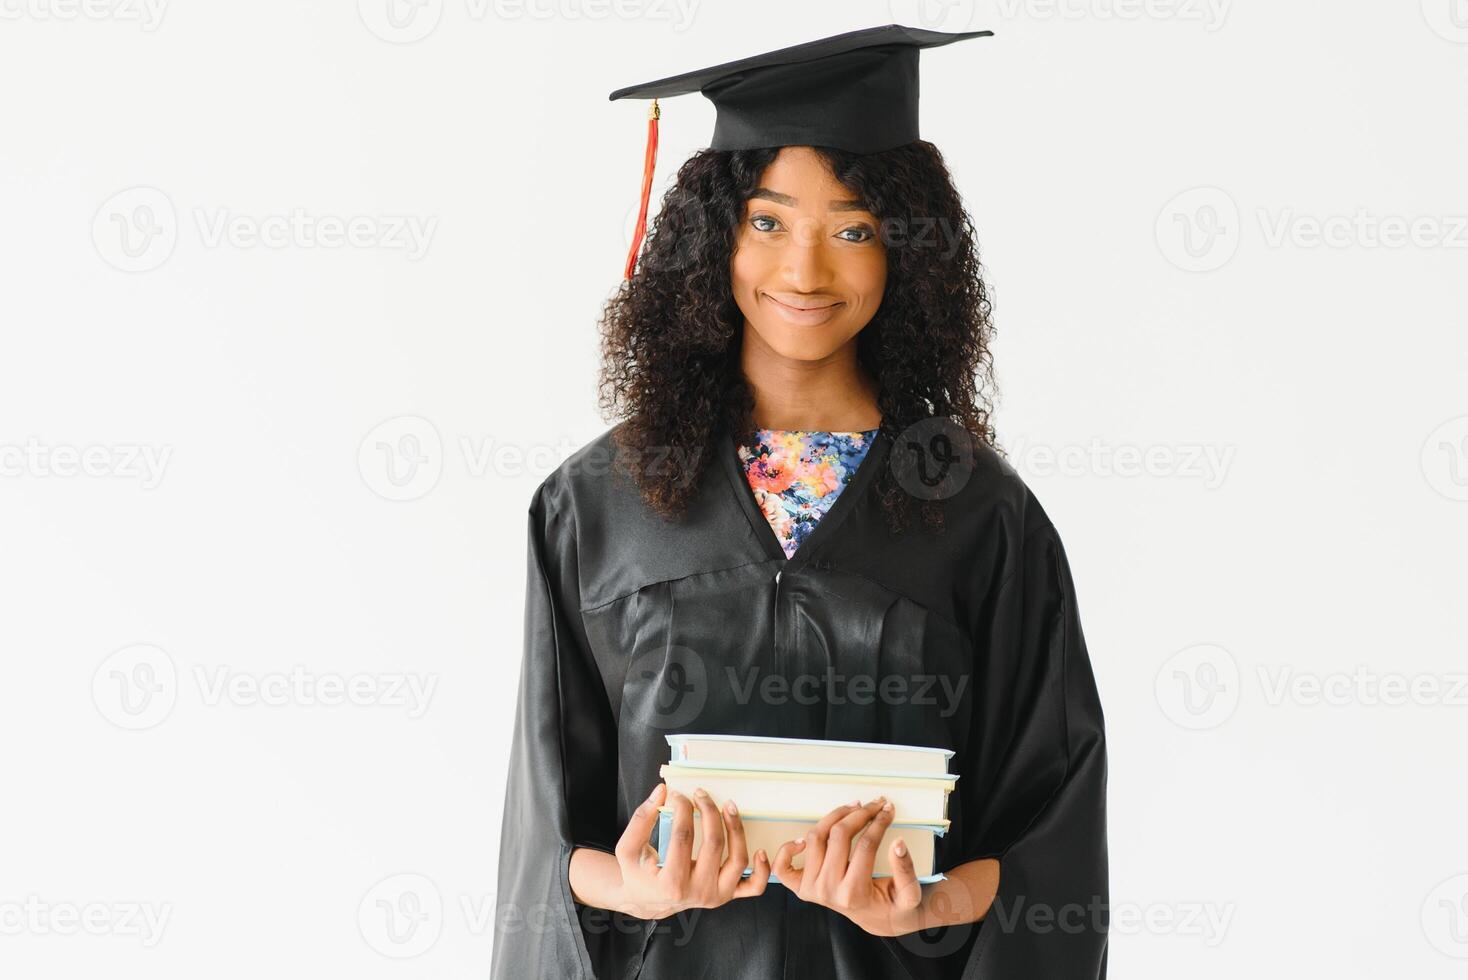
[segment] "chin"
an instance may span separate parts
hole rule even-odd
[[[826,358],[843,346],[847,339],[846,335],[839,330],[820,328],[794,329],[786,325],[759,327],[755,329],[767,345],[784,358],[803,361],[818,361]]]

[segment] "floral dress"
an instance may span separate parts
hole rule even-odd
[[[862,431],[827,431],[780,429],[759,429],[747,435],[737,449],[754,496],[780,542],[787,558],[792,556],[851,479],[878,430],[874,428]]]

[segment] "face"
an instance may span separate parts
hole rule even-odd
[[[745,318],[745,342],[760,344],[783,357],[804,361],[821,361],[851,343],[879,308],[885,287],[887,263],[878,220],[850,190],[839,183],[821,158],[810,147],[784,147],[762,175],[759,185],[748,202],[731,261],[733,295]]]

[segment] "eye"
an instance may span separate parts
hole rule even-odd
[[[869,228],[865,226],[855,226],[838,233],[838,237],[842,237],[844,241],[855,243],[863,243],[869,241],[875,237],[875,233]],[[858,237],[844,237],[850,234]]]
[[[778,226],[778,221],[774,218],[768,215],[762,214],[757,214],[750,219],[750,223],[756,230],[764,232],[775,231],[774,227],[763,227],[758,223],[763,222],[769,222]]]

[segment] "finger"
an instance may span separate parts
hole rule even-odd
[[[837,890],[848,877],[848,868],[854,841],[859,833],[868,825],[885,801],[880,796],[864,805],[854,808],[833,824],[826,838],[822,865],[818,875],[819,883],[828,896],[834,896]]]
[[[692,816],[692,805],[686,796],[670,789],[669,794],[674,810],[670,840],[665,853],[664,866],[660,874],[668,876],[670,886],[677,887],[686,886],[692,873],[691,858],[693,833]]]
[[[618,842],[614,852],[620,864],[625,868],[635,868],[646,861],[648,852],[652,853],[655,862],[656,852],[649,843],[652,832],[658,821],[660,804],[666,785],[660,781],[648,797],[635,809],[628,824]]]
[[[719,873],[719,883],[722,894],[732,894],[741,881],[744,869],[749,865],[748,847],[743,822],[733,798],[726,800],[723,810],[724,829],[729,853]]]
[[[911,853],[900,836],[889,849],[889,861],[893,874],[893,901],[900,909],[912,910],[922,903],[922,888],[917,878]]]
[[[721,815],[711,796],[700,787],[696,790],[694,800],[700,814],[702,840],[694,870],[693,880],[710,888],[717,886],[724,847],[724,827]]]
[[[859,800],[854,800],[850,803],[843,804],[832,809],[816,823],[815,828],[823,837],[835,823],[860,806]]]
[[[880,797],[874,802],[878,807],[852,847],[846,877],[847,884],[865,887],[871,879],[880,843],[895,815],[892,803]]]
[[[815,885],[821,872],[827,848],[827,836],[832,827],[847,815],[859,808],[859,799],[834,808],[821,818],[813,828],[804,835],[805,845],[805,856],[802,869],[803,879],[810,887]],[[806,893],[802,897],[811,897],[814,893],[808,888]]]
[[[752,874],[747,878],[742,878],[737,884],[733,893],[734,898],[752,897],[762,894],[766,889],[772,869],[768,856],[763,848],[755,853]]]
[[[776,853],[771,869],[774,875],[778,877],[780,883],[793,892],[798,893],[803,879],[804,869],[796,869],[790,864],[793,858],[807,844],[803,837],[783,843]]]

